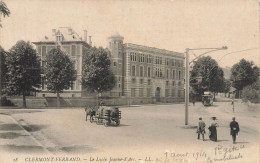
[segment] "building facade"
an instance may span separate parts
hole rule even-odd
[[[102,96],[119,97],[132,99],[139,98],[154,99],[157,101],[166,101],[163,99],[173,99],[171,101],[183,101],[184,97],[184,55],[181,53],[150,47],[128,43],[123,43],[124,38],[118,34],[108,37],[108,48],[111,53],[111,68],[116,77],[117,84],[111,91],[103,93]],[[43,40],[37,42],[33,42],[36,46],[37,51],[41,58],[41,64],[43,67],[46,63],[46,56],[51,49],[58,47],[62,49],[72,60],[75,64],[75,68],[77,72],[77,80],[74,82],[69,90],[65,90],[61,95],[63,97],[83,97],[89,95],[83,89],[80,83],[82,68],[82,58],[85,50],[91,46],[91,36],[89,36],[89,41],[87,44],[87,31],[84,31],[84,35],[83,39],[74,31],[70,28],[64,26],[63,28],[53,29],[51,36],[45,36]],[[43,71],[42,78],[42,86],[41,91],[37,93],[37,97],[54,97],[57,95],[47,91],[44,81],[46,80]]]
[[[118,97],[123,96],[129,98],[155,98],[156,102],[161,101],[166,101],[162,99],[174,99],[168,101],[183,101],[184,97],[184,75],[185,71],[184,66],[184,55],[181,53],[150,47],[128,43],[123,43],[124,38],[118,34],[108,37],[109,42],[108,47],[111,53],[111,65],[112,69],[116,76],[117,83],[114,89],[110,92],[110,96]]]
[[[75,31],[68,27],[61,27],[57,29],[52,29],[52,33],[50,36],[46,36],[41,40],[37,42],[32,42],[36,45],[36,49],[41,59],[41,66],[45,66],[46,64],[46,56],[51,49],[58,47],[62,49],[70,58],[74,63],[75,67],[75,69],[77,72],[77,77],[76,81],[72,84],[70,89],[63,91],[65,92],[61,94],[61,97],[81,97],[82,95],[82,89],[81,82],[80,84],[82,73],[81,75],[82,69],[82,57],[85,50],[90,47],[91,43],[91,36],[89,36],[89,43],[87,43],[87,31],[84,31],[84,36],[83,40]],[[39,97],[54,97],[57,95],[47,91],[45,83],[46,79],[45,78],[44,72],[43,71],[42,78],[42,84],[41,91],[36,95]]]

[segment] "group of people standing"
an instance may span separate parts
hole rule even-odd
[[[218,123],[216,122],[217,118],[216,117],[212,117],[212,121],[213,120],[210,126],[208,127],[209,131],[209,136],[210,140],[217,142],[217,127],[219,127]],[[236,142],[236,136],[237,136],[239,131],[240,131],[238,122],[235,121],[235,117],[233,117],[231,122],[230,123],[230,135],[232,135],[233,144],[237,143]],[[198,135],[198,139],[200,139],[200,135],[202,135],[203,142],[204,140],[205,142],[204,134],[206,133],[205,129],[206,125],[204,121],[203,121],[201,117],[200,116],[197,131]]]

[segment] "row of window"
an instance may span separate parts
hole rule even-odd
[[[148,63],[152,63],[152,55],[148,55],[142,54],[131,52],[130,55],[130,60],[133,61],[144,62]],[[183,67],[184,62],[179,60],[175,60],[167,58],[165,58],[165,65],[169,66],[171,62],[171,66]],[[162,57],[156,56],[155,59],[155,64],[159,64],[162,65],[162,61],[163,59]]]
[[[171,85],[174,86],[176,86],[176,84],[179,86],[181,86],[182,82],[180,81],[179,80],[178,84],[174,81],[172,81]],[[134,78],[132,78],[131,82],[132,84],[136,84],[136,79]],[[147,85],[151,85],[151,79],[148,79],[147,81]],[[166,81],[166,83],[165,83],[167,87],[170,86],[170,81]],[[139,83],[142,84],[144,83],[144,79],[140,79]],[[120,86],[119,87],[120,89]]]
[[[182,97],[183,95],[183,90],[179,90],[178,89],[177,94],[176,96],[176,91],[175,89],[169,90],[171,89],[165,89],[165,97]],[[144,91],[145,89],[143,88],[131,88],[131,97],[144,97],[145,95]],[[152,96],[151,92],[151,88],[146,88],[146,93],[146,97],[150,97]]]
[[[134,53],[132,52],[131,51],[130,56],[131,61],[136,61],[144,63],[144,62],[151,63],[152,63],[152,59],[151,55],[147,55],[143,54],[137,55],[139,53]]]
[[[67,54],[71,56],[75,56],[80,54],[80,46],[78,45],[62,45],[62,49],[66,51]],[[56,46],[50,45],[48,46],[38,46],[37,49],[38,53],[42,55],[44,57],[54,48],[58,47]]]
[[[182,80],[182,71],[181,73],[180,69],[176,75],[176,70],[172,70],[172,79]],[[155,68],[155,77],[163,77],[162,69],[160,68]],[[136,65],[132,65],[131,72],[131,76],[137,76],[136,69]],[[140,77],[144,77],[144,68],[145,67],[141,66],[139,68],[139,75]],[[151,77],[151,67],[148,67],[147,70],[147,77]],[[166,77],[167,79],[170,78],[169,71],[169,69],[166,69]]]

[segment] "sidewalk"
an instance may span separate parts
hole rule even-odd
[[[39,153],[45,153],[47,152],[41,145],[38,141],[34,139],[30,133],[24,129],[22,125],[18,123],[15,119],[8,115],[2,114],[0,114],[0,149],[1,153],[6,152],[8,152],[17,153],[17,152],[27,154],[30,152]]]

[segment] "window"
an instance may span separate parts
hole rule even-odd
[[[143,97],[143,88],[140,88],[139,91],[139,96],[142,97]]]
[[[151,68],[149,66],[147,72],[147,77],[151,77],[151,74],[150,76],[151,72]]]
[[[158,68],[156,68],[155,72],[155,76],[158,77],[162,77],[162,69]]]
[[[113,62],[114,66],[116,66],[116,62]]]
[[[175,60],[172,60],[172,66],[175,66]]]
[[[74,56],[76,55],[76,46],[74,45],[72,45],[72,51],[71,55]]]
[[[143,66],[140,66],[140,77],[143,77]]]
[[[122,80],[121,79],[120,75],[118,78],[118,81]]]
[[[162,64],[162,57],[159,58],[160,63],[158,64]]]
[[[180,81],[181,79],[181,71],[177,72],[179,73],[178,76]]]
[[[156,64],[160,64],[159,58],[160,57],[156,56],[156,61],[155,59],[156,63]]]
[[[143,79],[140,79],[140,84],[143,84]]]
[[[159,77],[162,77],[162,71],[163,70],[159,69],[160,73]]]
[[[172,79],[175,79],[175,70],[173,70],[172,73]]]
[[[131,52],[130,54],[131,56],[131,61],[136,61],[136,53]]]
[[[133,65],[132,68],[132,76],[135,76],[136,72],[135,71],[135,65]]]
[[[179,80],[178,85],[179,86],[181,86],[181,82]]]
[[[139,62],[145,62],[145,55],[143,54],[141,54],[137,57],[139,58]]]
[[[172,86],[175,86],[175,81],[172,81]]]
[[[169,64],[169,60],[170,59],[166,58],[166,63],[167,67]]]
[[[135,88],[131,88],[131,97],[135,97]]]
[[[46,56],[46,46],[42,46],[42,56]]]
[[[41,54],[41,46],[37,46],[37,51],[40,56]]]
[[[136,81],[135,78],[132,78],[132,84],[135,84]]]
[[[169,81],[166,81],[166,86],[169,86]]]
[[[150,85],[151,85],[151,79],[148,79],[147,84]]]
[[[121,86],[119,83],[118,85],[119,89]]]
[[[166,73],[166,78],[170,77],[169,76],[169,70],[167,68]]]
[[[152,63],[152,56],[150,55],[146,56],[148,57],[147,60],[148,63]]]

